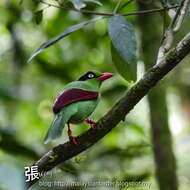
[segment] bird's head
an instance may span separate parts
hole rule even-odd
[[[112,73],[108,72],[100,73],[102,72],[96,71],[89,71],[87,72],[78,79],[78,81],[95,81],[102,82],[112,77],[113,75]]]

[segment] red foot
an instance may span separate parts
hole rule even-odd
[[[76,138],[77,137],[69,136],[70,142],[75,145],[77,145],[78,144]]]
[[[96,122],[89,118],[87,118],[86,120],[85,118],[85,122],[91,126],[93,128],[97,127],[96,126]]]

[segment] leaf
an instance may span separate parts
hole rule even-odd
[[[135,64],[130,64],[123,59],[121,57],[114,46],[113,45],[112,43],[111,45],[111,50],[112,60],[118,72],[125,80],[130,81],[136,81],[136,71],[137,69],[136,70],[137,65]]]
[[[43,10],[38,10],[40,11],[35,12],[35,18],[36,24],[40,24],[42,20],[43,16]]]
[[[122,16],[117,15],[112,17],[109,20],[109,24],[108,31],[111,39],[112,45],[112,50],[111,48],[112,54],[112,59],[119,73],[127,80],[135,80],[136,78],[136,41],[134,29],[131,23],[130,23]]]
[[[86,3],[85,5],[84,0],[71,0],[71,1],[76,9],[79,10],[85,7],[86,7]]]
[[[72,26],[68,28],[63,32],[55,37],[42,44],[39,48],[34,51],[30,57],[27,62],[29,62],[40,53],[46,49],[47,48],[54,44],[65,37],[78,30],[89,24],[98,20],[102,19],[104,17],[96,17],[96,18],[86,21],[80,23]]]
[[[130,23],[122,16],[117,15],[112,17],[109,20],[109,29],[108,27],[110,37],[114,47],[115,47],[122,58],[127,62],[132,62],[135,60],[136,56],[136,41],[134,29],[131,23]]]

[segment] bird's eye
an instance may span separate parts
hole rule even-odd
[[[94,74],[90,73],[89,75],[88,73],[88,78],[94,78]]]

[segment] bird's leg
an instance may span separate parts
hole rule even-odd
[[[87,118],[86,117],[85,122],[91,126],[93,128],[97,127],[96,126],[96,122],[89,118]]]
[[[72,130],[70,128],[69,122],[67,125],[68,125],[68,131],[67,132],[70,140],[72,144],[77,145],[78,144],[76,139],[73,135],[72,137]]]

